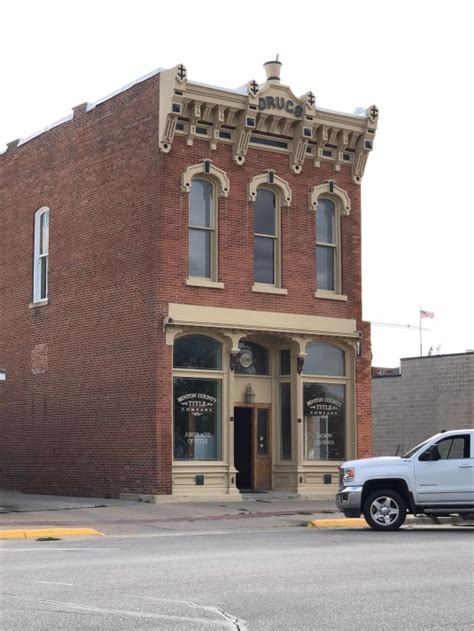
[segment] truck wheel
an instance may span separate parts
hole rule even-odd
[[[390,489],[380,489],[370,494],[366,499],[364,503],[363,512],[365,519],[371,528],[380,531],[393,531],[398,529],[405,521],[407,514],[406,503],[400,494]]]

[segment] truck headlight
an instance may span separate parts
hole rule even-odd
[[[354,468],[345,468],[347,469],[343,469],[343,482],[345,482],[352,481],[355,477],[356,469]]]

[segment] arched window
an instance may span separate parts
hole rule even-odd
[[[205,370],[221,370],[222,366],[222,345],[216,340],[207,336],[197,335],[187,335],[176,340],[174,344],[174,354],[173,363],[175,368],[179,368]]]
[[[222,412],[223,408],[222,395],[223,389],[222,385],[223,375],[215,372],[222,369],[222,344],[215,339],[201,335],[187,335],[174,341],[174,367],[175,371],[173,381],[174,419],[174,460],[218,460],[221,456]]]
[[[206,278],[212,280],[216,279],[217,258],[216,237],[216,205],[214,188],[211,182],[203,178],[196,178],[192,179],[189,201],[189,239],[188,272],[190,277]]]
[[[33,303],[37,303],[48,299],[48,268],[49,246],[49,208],[43,207],[36,211],[34,219],[34,250],[33,273]]]
[[[271,189],[263,187],[258,187],[255,202],[254,227],[254,279],[256,283],[262,283],[277,286],[280,284],[279,230],[280,215],[278,194]]]
[[[240,357],[235,370],[236,375],[237,374],[269,375],[269,355],[267,349],[257,343],[248,341],[242,341],[239,343]]]
[[[338,376],[345,376],[345,355],[344,351],[334,345],[323,342],[319,342],[307,345],[306,350],[307,354],[304,361],[303,373],[311,375]]]
[[[316,224],[316,261],[317,289],[341,294],[340,253],[340,239],[339,220],[336,203],[328,198],[320,198],[317,205]]]
[[[312,461],[331,460],[344,461],[346,453],[346,396],[347,381],[345,366],[345,352],[336,346],[325,342],[311,343],[306,348],[306,354],[303,371],[304,376],[303,389],[304,423],[304,439],[305,459]]]

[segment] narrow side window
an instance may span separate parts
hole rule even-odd
[[[47,300],[48,296],[48,269],[49,247],[49,208],[43,207],[36,211],[34,221],[34,251],[33,274],[33,302],[35,303]]]
[[[334,292],[340,292],[339,253],[339,235],[338,216],[334,202],[325,198],[321,198],[318,203],[316,219],[316,257],[317,279],[317,288]]]
[[[255,216],[254,253],[254,278],[255,282],[279,286],[279,244],[278,240],[279,232],[279,219],[278,196],[271,190],[261,187],[257,191],[255,205]]]
[[[215,198],[212,184],[208,180],[194,178],[192,182],[189,203],[189,248],[188,271],[190,277],[199,277],[214,280],[216,276],[216,217]]]

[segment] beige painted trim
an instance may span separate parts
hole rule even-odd
[[[288,294],[288,290],[283,288],[277,287],[273,285],[262,283],[254,283],[252,287],[252,292],[286,295]]]
[[[268,170],[264,173],[253,177],[250,181],[248,187],[248,200],[251,202],[255,202],[257,194],[257,189],[261,186],[276,188],[283,196],[284,204],[281,205],[291,206],[292,192],[287,181],[276,175],[273,170]]]
[[[211,288],[218,289],[224,289],[225,286],[224,283],[220,282],[213,281],[207,278],[195,277],[188,277],[186,280],[186,285],[190,286],[201,287]]]
[[[343,214],[347,215],[350,214],[351,208],[351,201],[347,191],[338,186],[331,180],[326,182],[312,188],[309,194],[309,208],[312,212],[317,210],[318,200],[319,196],[333,196],[338,199],[339,204],[337,204],[341,210]]]
[[[181,64],[160,72],[158,125],[159,129],[159,149],[165,154],[171,151],[178,121],[185,129],[177,133],[186,135],[186,144],[191,147],[195,139],[207,139],[210,151],[216,150],[219,143],[229,144],[229,139],[220,136],[222,126],[232,134],[233,156],[238,165],[244,164],[249,147],[249,141],[254,131],[288,140],[288,152],[292,171],[297,174],[301,172],[306,158],[317,168],[324,162],[332,162],[335,171],[339,171],[343,164],[351,169],[353,182],[360,185],[368,155],[372,151],[379,115],[378,108],[371,106],[364,115],[347,114],[317,108],[315,96],[309,91],[298,98],[289,87],[272,80],[262,84],[252,81],[248,81],[246,93],[188,81],[186,68]],[[294,106],[302,107],[302,117],[283,109],[267,107],[260,109],[260,100],[266,97],[293,101]],[[322,151],[316,152],[316,156],[306,153],[309,140],[315,140],[320,150],[327,144],[336,145],[331,157],[324,156]],[[198,134],[197,128],[202,125],[209,131],[206,137]],[[344,162],[344,154],[349,150],[353,160]],[[262,145],[261,151],[271,151],[275,148]]]
[[[197,176],[202,176],[207,177],[213,180],[217,186],[217,190],[218,196],[227,197],[230,189],[230,183],[228,178],[226,172],[214,165],[211,160],[204,160],[201,162],[187,167],[182,174],[182,184],[181,188],[183,192],[188,193],[191,191],[192,179]]]
[[[340,294],[333,292],[332,292],[325,290],[317,290],[314,294],[315,299],[316,298],[323,299],[327,299],[341,301],[347,301],[348,299],[347,295]]]
[[[301,314],[283,313],[214,307],[168,303],[168,315],[164,321],[164,326],[188,326],[218,328],[229,328],[239,330],[247,330],[318,335],[338,336],[358,338],[356,319],[325,317]]]

